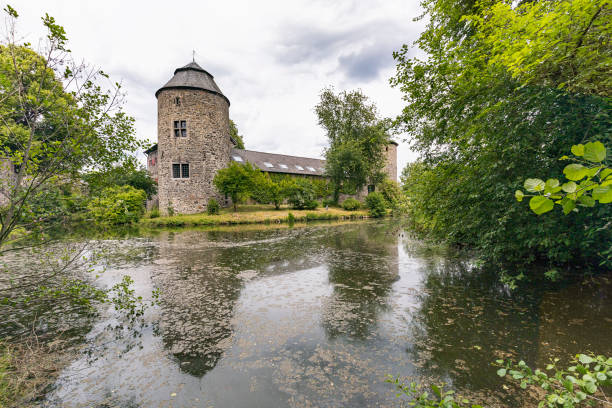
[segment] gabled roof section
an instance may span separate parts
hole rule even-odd
[[[162,87],[155,93],[156,98],[162,90],[169,89],[194,89],[201,90],[221,96],[230,104],[229,100],[221,91],[215,82],[213,75],[202,68],[195,62],[192,62],[182,67],[178,68],[174,71],[174,76]]]
[[[241,158],[243,163],[248,162],[264,171],[272,173],[279,173],[316,176],[320,177],[324,176],[325,160],[261,152],[232,148],[230,155],[230,160],[239,162],[241,161],[234,158],[236,156]]]

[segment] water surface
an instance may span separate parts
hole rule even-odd
[[[544,366],[550,356],[588,351],[612,355],[612,304],[610,279],[603,277],[590,284],[575,285],[559,290],[526,290],[511,295],[500,283],[485,274],[473,272],[470,259],[442,249],[427,247],[394,222],[323,225],[308,228],[216,231],[198,230],[168,231],[104,243],[113,249],[101,284],[110,285],[126,273],[135,279],[137,292],[147,297],[155,287],[161,289],[161,305],[146,311],[146,326],[135,332],[107,329],[109,324],[120,325],[111,309],[104,311],[87,336],[88,350],[64,371],[43,406],[84,407],[371,407],[399,405],[391,385],[384,381],[387,374],[407,376],[423,382],[439,381],[493,406],[519,406],[523,403],[509,396],[512,389],[504,390],[490,362],[500,357],[519,357],[534,365]]]

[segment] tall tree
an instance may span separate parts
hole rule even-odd
[[[325,129],[329,142],[329,147],[325,150],[326,164],[326,174],[330,177],[334,191],[334,198],[336,202],[342,189],[356,191],[368,183],[375,184],[381,181],[384,177],[382,170],[384,166],[384,148],[390,139],[388,133],[389,121],[380,119],[375,105],[369,102],[368,98],[359,90],[350,92],[344,91],[336,94],[331,87],[323,90],[320,96],[320,101],[315,107],[315,111],[318,117],[319,125]]]
[[[0,145],[3,173],[1,189],[3,205],[0,211],[0,247],[8,241],[12,231],[19,227],[32,232],[34,225],[24,221],[24,215],[31,200],[46,191],[45,185],[62,183],[79,177],[83,169],[100,169],[125,160],[142,145],[135,137],[133,126],[134,120],[123,112],[121,108],[123,99],[120,84],[116,83],[104,88],[109,76],[102,71],[74,61],[66,47],[67,39],[64,29],[55,22],[54,18],[47,15],[42,19],[48,33],[46,45],[37,52],[27,43],[19,43],[15,30],[16,11],[8,5],[5,10],[9,16],[6,38],[0,46],[0,92],[2,99],[0,106]]]
[[[596,265],[601,261],[599,254],[611,237],[606,224],[610,218],[610,209],[601,208],[590,214],[579,213],[562,220],[525,216],[524,209],[509,200],[525,179],[540,174],[561,174],[564,164],[558,160],[572,145],[597,139],[609,145],[612,122],[610,115],[609,75],[595,74],[610,65],[609,54],[595,38],[606,43],[605,33],[610,20],[604,17],[610,10],[597,12],[604,2],[597,0],[580,1],[584,8],[580,12],[566,0],[526,2],[515,7],[496,1],[475,2],[467,1],[427,0],[422,3],[430,23],[415,44],[427,53],[425,58],[413,57],[408,46],[395,53],[397,72],[391,83],[400,88],[407,103],[398,121],[403,130],[410,134],[412,147],[421,153],[421,164],[408,170],[404,183],[409,194],[412,210],[424,228],[437,237],[481,248],[481,258],[495,264],[513,265],[507,271],[517,274],[522,270],[518,266],[541,262],[551,266],[567,264]]]

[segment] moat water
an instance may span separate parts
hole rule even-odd
[[[107,329],[120,323],[111,307],[99,317],[87,335],[85,351],[63,371],[42,405],[68,407],[361,407],[400,406],[392,385],[384,381],[388,374],[405,376],[424,383],[441,382],[489,406],[522,406],[524,402],[511,395],[518,389],[498,378],[491,362],[498,358],[519,358],[534,366],[544,366],[551,356],[566,356],[585,351],[612,355],[612,280],[604,276],[590,282],[553,289],[524,290],[512,294],[493,277],[474,271],[472,260],[444,249],[428,247],[392,221],[273,229],[269,228],[166,231],[101,243],[111,248],[101,284],[110,286],[127,273],[134,279],[137,293],[147,298],[156,287],[161,290],[160,305],[146,311],[144,325],[135,331]]]

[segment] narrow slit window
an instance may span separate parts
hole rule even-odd
[[[180,122],[178,121],[174,121],[174,135],[175,137],[179,137],[180,135]]]
[[[180,178],[180,164],[173,164],[172,167],[172,177],[175,178]]]
[[[188,163],[186,164],[181,164],[181,174],[182,178],[189,178],[189,165]]]

